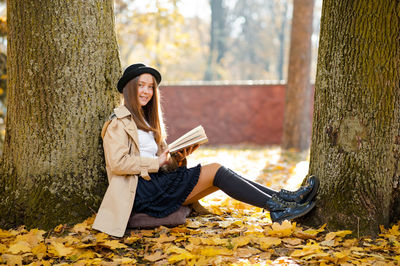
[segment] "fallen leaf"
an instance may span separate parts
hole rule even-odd
[[[65,247],[64,244],[54,241],[52,243],[51,241],[51,245],[48,251],[50,253],[56,256],[57,257],[64,257],[70,255],[74,252],[74,248],[69,247]]]
[[[22,256],[18,255],[3,254],[2,257],[2,258],[7,264],[8,265],[22,265]]]
[[[272,236],[290,236],[296,227],[296,223],[292,223],[289,221],[285,220],[281,224],[274,222],[271,227],[271,229],[267,229],[267,233]]]
[[[332,240],[336,237],[343,237],[347,235],[352,233],[352,231],[348,230],[342,230],[344,231],[331,232],[326,235],[325,240],[327,241]]]
[[[59,233],[64,229],[64,225],[62,224],[59,225],[54,228],[54,232]]]
[[[135,264],[136,262],[136,260],[132,258],[128,258],[124,257],[125,258],[117,258],[113,259],[113,262],[117,263],[118,265],[129,264]]]
[[[76,233],[83,233],[88,231],[89,229],[89,228],[85,220],[84,222],[74,225],[74,226],[72,230],[72,231]]]
[[[149,261],[152,262],[158,261],[163,259],[167,257],[168,256],[164,254],[160,251],[158,251],[154,253],[149,255],[144,256],[144,259]]]
[[[277,237],[263,237],[258,239],[257,242],[259,244],[261,249],[266,251],[272,246],[276,246],[281,244],[281,239]]]
[[[31,248],[29,244],[25,241],[19,241],[9,246],[8,252],[15,255],[23,253],[31,252]]]
[[[127,246],[126,245],[121,243],[117,240],[107,240],[101,243],[98,244],[101,246],[103,246],[113,250],[116,249],[127,248]]]
[[[157,240],[156,238],[156,242],[160,243],[171,242],[175,240],[176,238],[176,236],[167,236],[166,234],[162,234]]]

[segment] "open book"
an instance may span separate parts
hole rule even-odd
[[[185,148],[198,144],[198,145],[203,144],[208,142],[208,139],[205,133],[204,129],[201,125],[191,130],[173,142],[168,145],[171,154]]]

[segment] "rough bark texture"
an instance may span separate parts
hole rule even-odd
[[[48,228],[58,224],[76,222],[96,212],[106,185],[106,180],[100,134],[103,122],[108,117],[118,100],[115,84],[121,72],[114,29],[113,6],[112,1],[76,0],[71,1],[55,0],[39,0],[35,1],[7,1],[8,23],[8,106],[6,135],[0,187],[0,227],[7,227],[24,224],[30,227]]]
[[[311,89],[310,80],[311,58],[311,41],[313,16],[314,0],[294,0],[293,17],[292,24],[288,74],[288,81],[286,91],[284,125],[284,129],[282,145],[284,149],[294,148],[301,151],[308,149],[310,144],[311,136]]]
[[[400,21],[399,17],[400,7],[399,1],[346,1],[324,0],[323,4],[315,96],[314,116],[310,164],[310,173],[318,175],[321,180],[321,186],[315,211],[307,217],[315,224],[328,223],[328,227],[332,229],[346,228],[351,229],[357,234],[376,234],[379,230],[379,225],[388,225],[399,215],[398,198],[400,126],[400,62]]]

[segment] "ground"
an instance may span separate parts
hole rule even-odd
[[[217,192],[200,201],[213,214],[188,217],[186,224],[173,228],[161,227],[150,230],[132,230],[123,238],[115,238],[91,229],[94,217],[89,218],[81,223],[70,226],[62,224],[47,232],[37,229],[28,230],[22,227],[11,230],[0,230],[0,264],[15,265],[23,264],[40,265],[106,265],[137,264],[220,265],[305,265],[309,264],[320,265],[330,264],[357,265],[397,265],[400,261],[400,238],[399,223],[389,228],[381,228],[382,233],[376,238],[358,237],[357,233],[346,230],[329,233],[323,224],[318,228],[307,228],[295,222],[271,223],[268,212],[230,199],[221,192]],[[189,166],[218,162],[236,171],[246,177],[267,185],[275,189],[285,188],[294,190],[300,185],[308,170],[307,154],[290,151],[282,152],[279,147],[260,147],[237,146],[233,147],[202,147],[189,157]]]

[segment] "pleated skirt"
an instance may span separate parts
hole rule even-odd
[[[159,218],[165,217],[174,212],[181,206],[192,191],[197,183],[200,175],[201,166],[200,164],[192,168],[180,167],[175,171],[168,173],[159,172],[157,173],[150,173],[151,180],[148,181],[139,177],[134,204],[132,211],[132,213],[145,213],[151,216]]]

